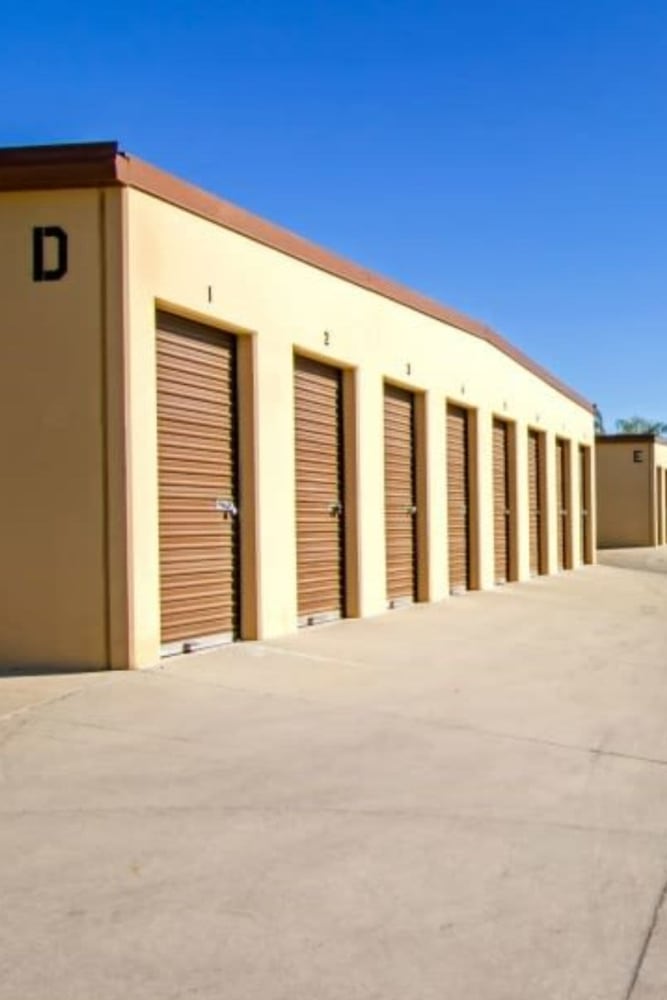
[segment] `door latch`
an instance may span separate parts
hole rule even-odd
[[[219,498],[215,499],[215,510],[221,513],[226,517],[235,517],[238,513],[238,509],[234,502],[230,500]]]

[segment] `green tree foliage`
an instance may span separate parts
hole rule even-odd
[[[595,431],[596,435],[604,435],[606,432],[604,427],[604,423],[603,416],[598,406],[594,402],[593,408]]]
[[[616,428],[619,433],[630,434],[651,434],[656,435],[667,434],[667,424],[659,421],[652,421],[636,415],[629,418],[625,418],[616,420]]]

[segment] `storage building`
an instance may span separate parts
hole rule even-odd
[[[655,435],[618,434],[597,436],[596,442],[597,492],[597,542],[599,548],[614,548],[664,545],[667,540],[666,506],[667,502],[667,440]]]
[[[114,143],[0,150],[0,286],[3,310],[0,362],[1,455],[0,661],[92,668],[148,666],[162,655],[232,638],[268,638],[335,616],[371,616],[411,601],[437,601],[450,594],[580,566],[594,559],[592,406],[486,326],[349,262],[121,152]]]

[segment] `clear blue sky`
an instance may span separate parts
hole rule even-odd
[[[516,0],[437,2],[385,0],[211,2],[117,2],[100,5],[35,2],[5,5],[0,34],[0,145],[116,138],[128,150],[329,247],[487,322],[598,404],[608,423],[635,412],[667,421],[667,305],[665,276],[667,216],[667,4],[662,0]]]

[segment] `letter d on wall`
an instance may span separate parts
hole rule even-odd
[[[36,282],[61,280],[66,274],[68,269],[68,235],[60,226],[33,227],[33,280]],[[46,267],[47,255],[52,262],[52,266]]]

